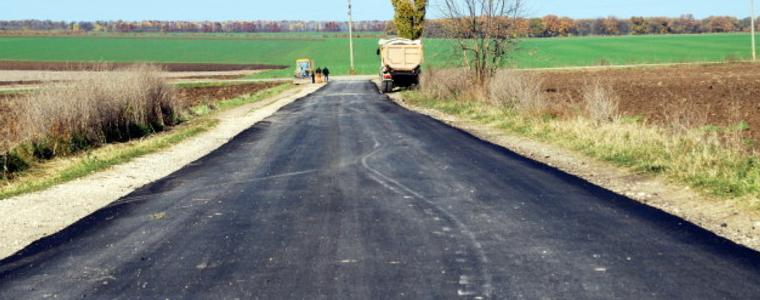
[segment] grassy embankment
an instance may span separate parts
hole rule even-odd
[[[185,107],[180,103],[172,103],[172,113],[164,113],[162,118],[172,118],[172,121],[156,126],[155,122],[147,121],[145,113],[135,115],[140,105],[164,97],[164,103],[174,102],[169,92],[156,93],[157,88],[172,89],[159,78],[141,71],[133,75],[114,75],[106,71],[96,78],[66,86],[51,87],[21,99],[26,102],[33,100],[45,103],[46,96],[54,99],[62,93],[73,93],[80,89],[84,98],[71,97],[75,102],[63,103],[71,110],[59,112],[60,117],[49,122],[41,121],[41,127],[29,126],[28,121],[39,122],[39,117],[47,114],[20,114],[26,118],[0,120],[5,123],[13,122],[11,126],[25,130],[4,136],[3,176],[0,180],[0,199],[44,189],[54,185],[76,179],[147,154],[159,151],[213,128],[218,122],[213,113],[271,97],[293,87],[287,83],[232,99],[204,103],[191,107]],[[107,103],[112,107],[106,114],[94,111],[85,95],[97,95],[93,98]],[[115,86],[111,88],[91,87],[101,80],[119,79],[128,90]],[[125,103],[116,103],[114,95],[130,95],[124,98]],[[16,109],[28,110],[30,106],[11,106],[11,110]],[[92,121],[74,121],[77,119],[88,119]],[[32,104],[38,110],[46,110]]]
[[[710,125],[693,127],[688,124],[671,124],[667,126],[644,123],[634,116],[625,116],[618,113],[616,96],[610,88],[591,83],[586,87],[582,100],[575,105],[556,105],[543,99],[540,88],[540,81],[524,73],[510,73],[504,70],[485,91],[481,89],[473,90],[468,83],[450,79],[468,77],[456,72],[425,74],[423,89],[404,93],[405,100],[415,106],[434,109],[495,130],[526,137],[568,149],[639,172],[664,177],[675,182],[693,187],[707,194],[727,199],[735,199],[755,208],[760,204],[760,163],[756,152],[745,143],[741,132],[747,128],[740,124],[725,129]]]
[[[115,34],[65,37],[16,36],[0,37],[0,60],[55,61],[81,61],[191,63],[241,63],[285,65],[287,69],[264,72],[253,77],[290,77],[295,59],[306,57],[313,58],[318,66],[329,66],[335,75],[348,74],[348,39],[340,35],[313,33],[291,34]],[[719,62],[727,60],[740,60],[749,58],[749,34],[726,34],[628,36],[620,37],[593,37],[534,39],[525,39],[510,63],[519,68],[536,68],[632,64],[703,62]],[[359,74],[375,74],[379,68],[376,54],[377,40],[381,35],[376,33],[355,39],[356,67]],[[429,39],[425,41],[426,53],[426,64],[430,66],[443,67],[458,63],[460,59],[451,53],[451,41],[440,39]]]

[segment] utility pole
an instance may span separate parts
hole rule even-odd
[[[353,37],[353,32],[352,11],[352,7],[351,0],[348,0],[348,20],[349,18],[348,25],[349,33],[350,67],[350,73],[352,76],[355,72],[354,56]]]
[[[751,20],[751,29],[752,51],[752,61],[755,62],[757,58],[756,47],[755,25],[756,12],[755,11],[754,0],[750,0]]]

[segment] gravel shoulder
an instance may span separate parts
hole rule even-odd
[[[272,98],[221,112],[214,117],[220,120],[219,125],[205,133],[158,153],[144,156],[129,162],[78,180],[59,185],[44,191],[24,195],[0,201],[0,240],[0,258],[6,257],[22,249],[34,241],[57,232],[99,209],[147,184],[162,178],[206,155],[226,143],[236,135],[271,115],[287,104],[315,92],[321,86],[311,85],[288,91]]]
[[[467,132],[481,139],[506,148],[519,154],[581,178],[601,187],[684,219],[725,238],[760,252],[760,213],[736,201],[711,198],[685,187],[670,183],[662,179],[640,174],[555,146],[516,136],[495,128],[492,128],[435,110],[417,107],[405,102],[400,94],[390,94],[390,98],[400,105],[410,110],[426,115]]]

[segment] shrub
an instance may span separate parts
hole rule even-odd
[[[28,163],[25,162],[18,154],[13,152],[8,152],[10,153],[0,154],[0,179],[5,179],[10,177],[14,173],[28,169]]]
[[[619,100],[610,86],[604,86],[598,82],[595,82],[586,86],[583,91],[583,98],[582,107],[586,117],[597,123],[611,122],[617,120],[619,117],[619,113],[618,109],[619,105]]]

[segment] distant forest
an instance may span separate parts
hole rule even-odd
[[[750,18],[739,18],[727,16],[713,16],[702,19],[698,19],[689,14],[678,17],[634,17],[627,19],[612,17],[589,19],[577,19],[549,15],[541,18],[521,18],[515,21],[505,19],[503,24],[514,26],[518,35],[525,37],[541,37],[611,35],[679,34],[737,32],[745,32],[750,30]],[[178,21],[109,21],[83,22],[67,22],[43,20],[19,20],[17,21],[0,21],[0,33],[50,32],[71,34],[93,32],[130,33],[151,32],[234,33],[281,32],[348,32],[347,22],[327,21],[234,21],[216,22],[206,21],[200,22]],[[396,34],[393,23],[388,20],[354,21],[354,29],[358,32],[384,32],[390,35]],[[427,20],[425,36],[430,37],[445,37],[445,19]]]

